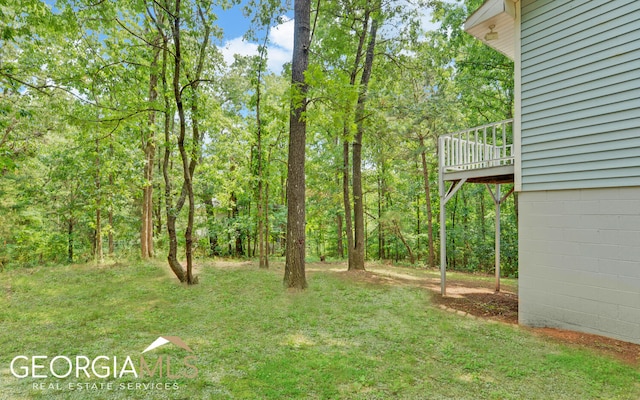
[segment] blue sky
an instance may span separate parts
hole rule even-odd
[[[257,54],[257,43],[250,43],[243,40],[242,37],[249,27],[250,22],[242,13],[242,5],[238,5],[229,10],[223,11],[218,14],[219,18],[219,25],[223,28],[225,37],[224,44],[219,47],[225,57],[226,62],[229,64],[233,61],[233,54],[248,55],[252,55]],[[271,27],[269,31],[268,60],[268,69],[273,72],[280,73],[282,69],[283,64],[291,61],[292,50],[293,46],[293,11],[291,10],[284,16],[288,21],[280,25]],[[430,10],[426,9],[421,9],[421,24],[426,29],[437,29],[438,25],[430,22],[431,16]],[[405,7],[412,7],[411,2],[400,0],[400,2],[405,2]],[[265,32],[260,32],[261,37]],[[391,26],[390,30],[394,30]]]
[[[250,27],[250,22],[249,18],[245,17],[242,12],[243,5],[239,5],[227,10],[218,12],[218,23],[224,32],[224,43],[219,47],[223,54],[227,63],[233,63],[233,54],[248,55],[253,55],[257,54],[258,44],[248,42],[243,40],[243,36]],[[292,50],[293,46],[293,12],[289,11],[284,16],[283,20],[287,20],[282,24],[270,27],[268,33],[269,37],[268,52],[268,69],[277,73],[281,72],[283,64],[291,61]],[[257,32],[260,37],[264,37],[265,31]]]
[[[245,55],[257,55],[258,44],[245,41],[243,37],[250,26],[250,18],[243,16],[243,8],[247,0],[242,0],[240,4],[226,10],[218,10],[218,25],[223,29],[224,35],[223,43],[219,43],[218,46],[228,64],[232,63],[234,59],[234,54]],[[289,10],[283,17],[284,22],[269,28],[268,61],[267,66],[272,72],[281,73],[283,64],[291,61],[293,46],[293,10]],[[429,10],[423,9],[421,20],[423,26],[427,29],[433,29],[437,26],[431,23]],[[53,8],[56,0],[42,0]],[[399,0],[406,3],[407,8],[411,6],[408,0]],[[257,33],[263,37],[265,31]]]

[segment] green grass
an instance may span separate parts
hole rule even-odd
[[[47,398],[170,398],[189,399],[228,398],[469,399],[640,399],[640,370],[594,352],[563,346],[510,326],[461,317],[432,306],[427,290],[409,286],[376,285],[358,282],[330,272],[309,273],[309,289],[301,293],[284,290],[281,285],[282,267],[263,272],[252,265],[218,268],[204,264],[197,287],[182,287],[166,272],[163,264],[133,263],[101,267],[77,266],[16,270],[0,273],[0,398],[14,399]],[[197,378],[113,378],[19,379],[12,376],[8,366],[15,355],[113,356],[139,358],[141,351],[160,335],[180,336],[197,355]],[[65,386],[73,382],[104,383],[178,382],[178,390],[118,390],[68,391]],[[162,355],[181,359],[187,352],[167,345],[148,354],[148,359]],[[33,383],[62,383],[62,390],[33,388]]]

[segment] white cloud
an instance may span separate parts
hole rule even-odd
[[[268,56],[267,68],[273,72],[280,73],[284,64],[291,61],[293,45],[294,20],[283,17],[283,23],[279,25],[272,27],[269,32]],[[220,49],[224,57],[225,62],[229,65],[233,64],[235,54],[243,56],[254,55],[258,55],[258,44],[245,41],[241,36],[228,41]]]
[[[231,65],[234,61],[234,55],[248,56],[251,55],[257,55],[258,45],[244,41],[242,37],[240,37],[227,41],[224,46],[220,50],[223,55],[225,61],[227,65]]]
[[[270,29],[269,38],[272,45],[286,50],[292,53],[293,49],[294,25],[294,20],[283,16],[283,23]]]
[[[290,50],[274,47],[269,47],[268,56],[267,67],[271,72],[281,73],[285,63],[291,62],[292,58],[292,51]]]

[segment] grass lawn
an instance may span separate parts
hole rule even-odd
[[[159,398],[200,399],[232,398],[463,399],[640,399],[640,369],[588,350],[564,346],[512,326],[461,317],[435,307],[426,289],[404,285],[389,285],[361,282],[327,270],[308,273],[309,290],[296,293],[282,289],[282,264],[264,272],[251,263],[218,265],[205,262],[199,272],[200,284],[193,287],[182,287],[166,270],[164,263],[122,263],[106,266],[67,266],[6,271],[0,275],[0,399],[54,398],[64,399]],[[193,350],[193,354],[170,344],[143,354],[148,363],[161,357],[171,360],[174,375],[198,373],[195,377],[146,376],[140,379],[127,372],[121,377],[77,377],[55,378],[46,365],[35,374],[48,374],[47,378],[15,378],[9,367],[15,356],[66,356],[73,360],[80,354],[92,360],[102,355],[110,357],[110,362],[97,362],[106,368],[115,356],[120,364],[130,355],[137,369],[141,352],[159,336],[178,336]],[[59,359],[54,365],[55,373],[63,375],[69,366]],[[191,355],[196,369],[181,365],[183,357]],[[90,386],[111,383],[112,389]],[[31,361],[17,363],[28,369]]]

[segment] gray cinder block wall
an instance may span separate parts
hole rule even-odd
[[[519,196],[519,293],[520,299],[519,322],[525,325],[554,327],[602,335],[640,344],[640,187],[521,192]]]

